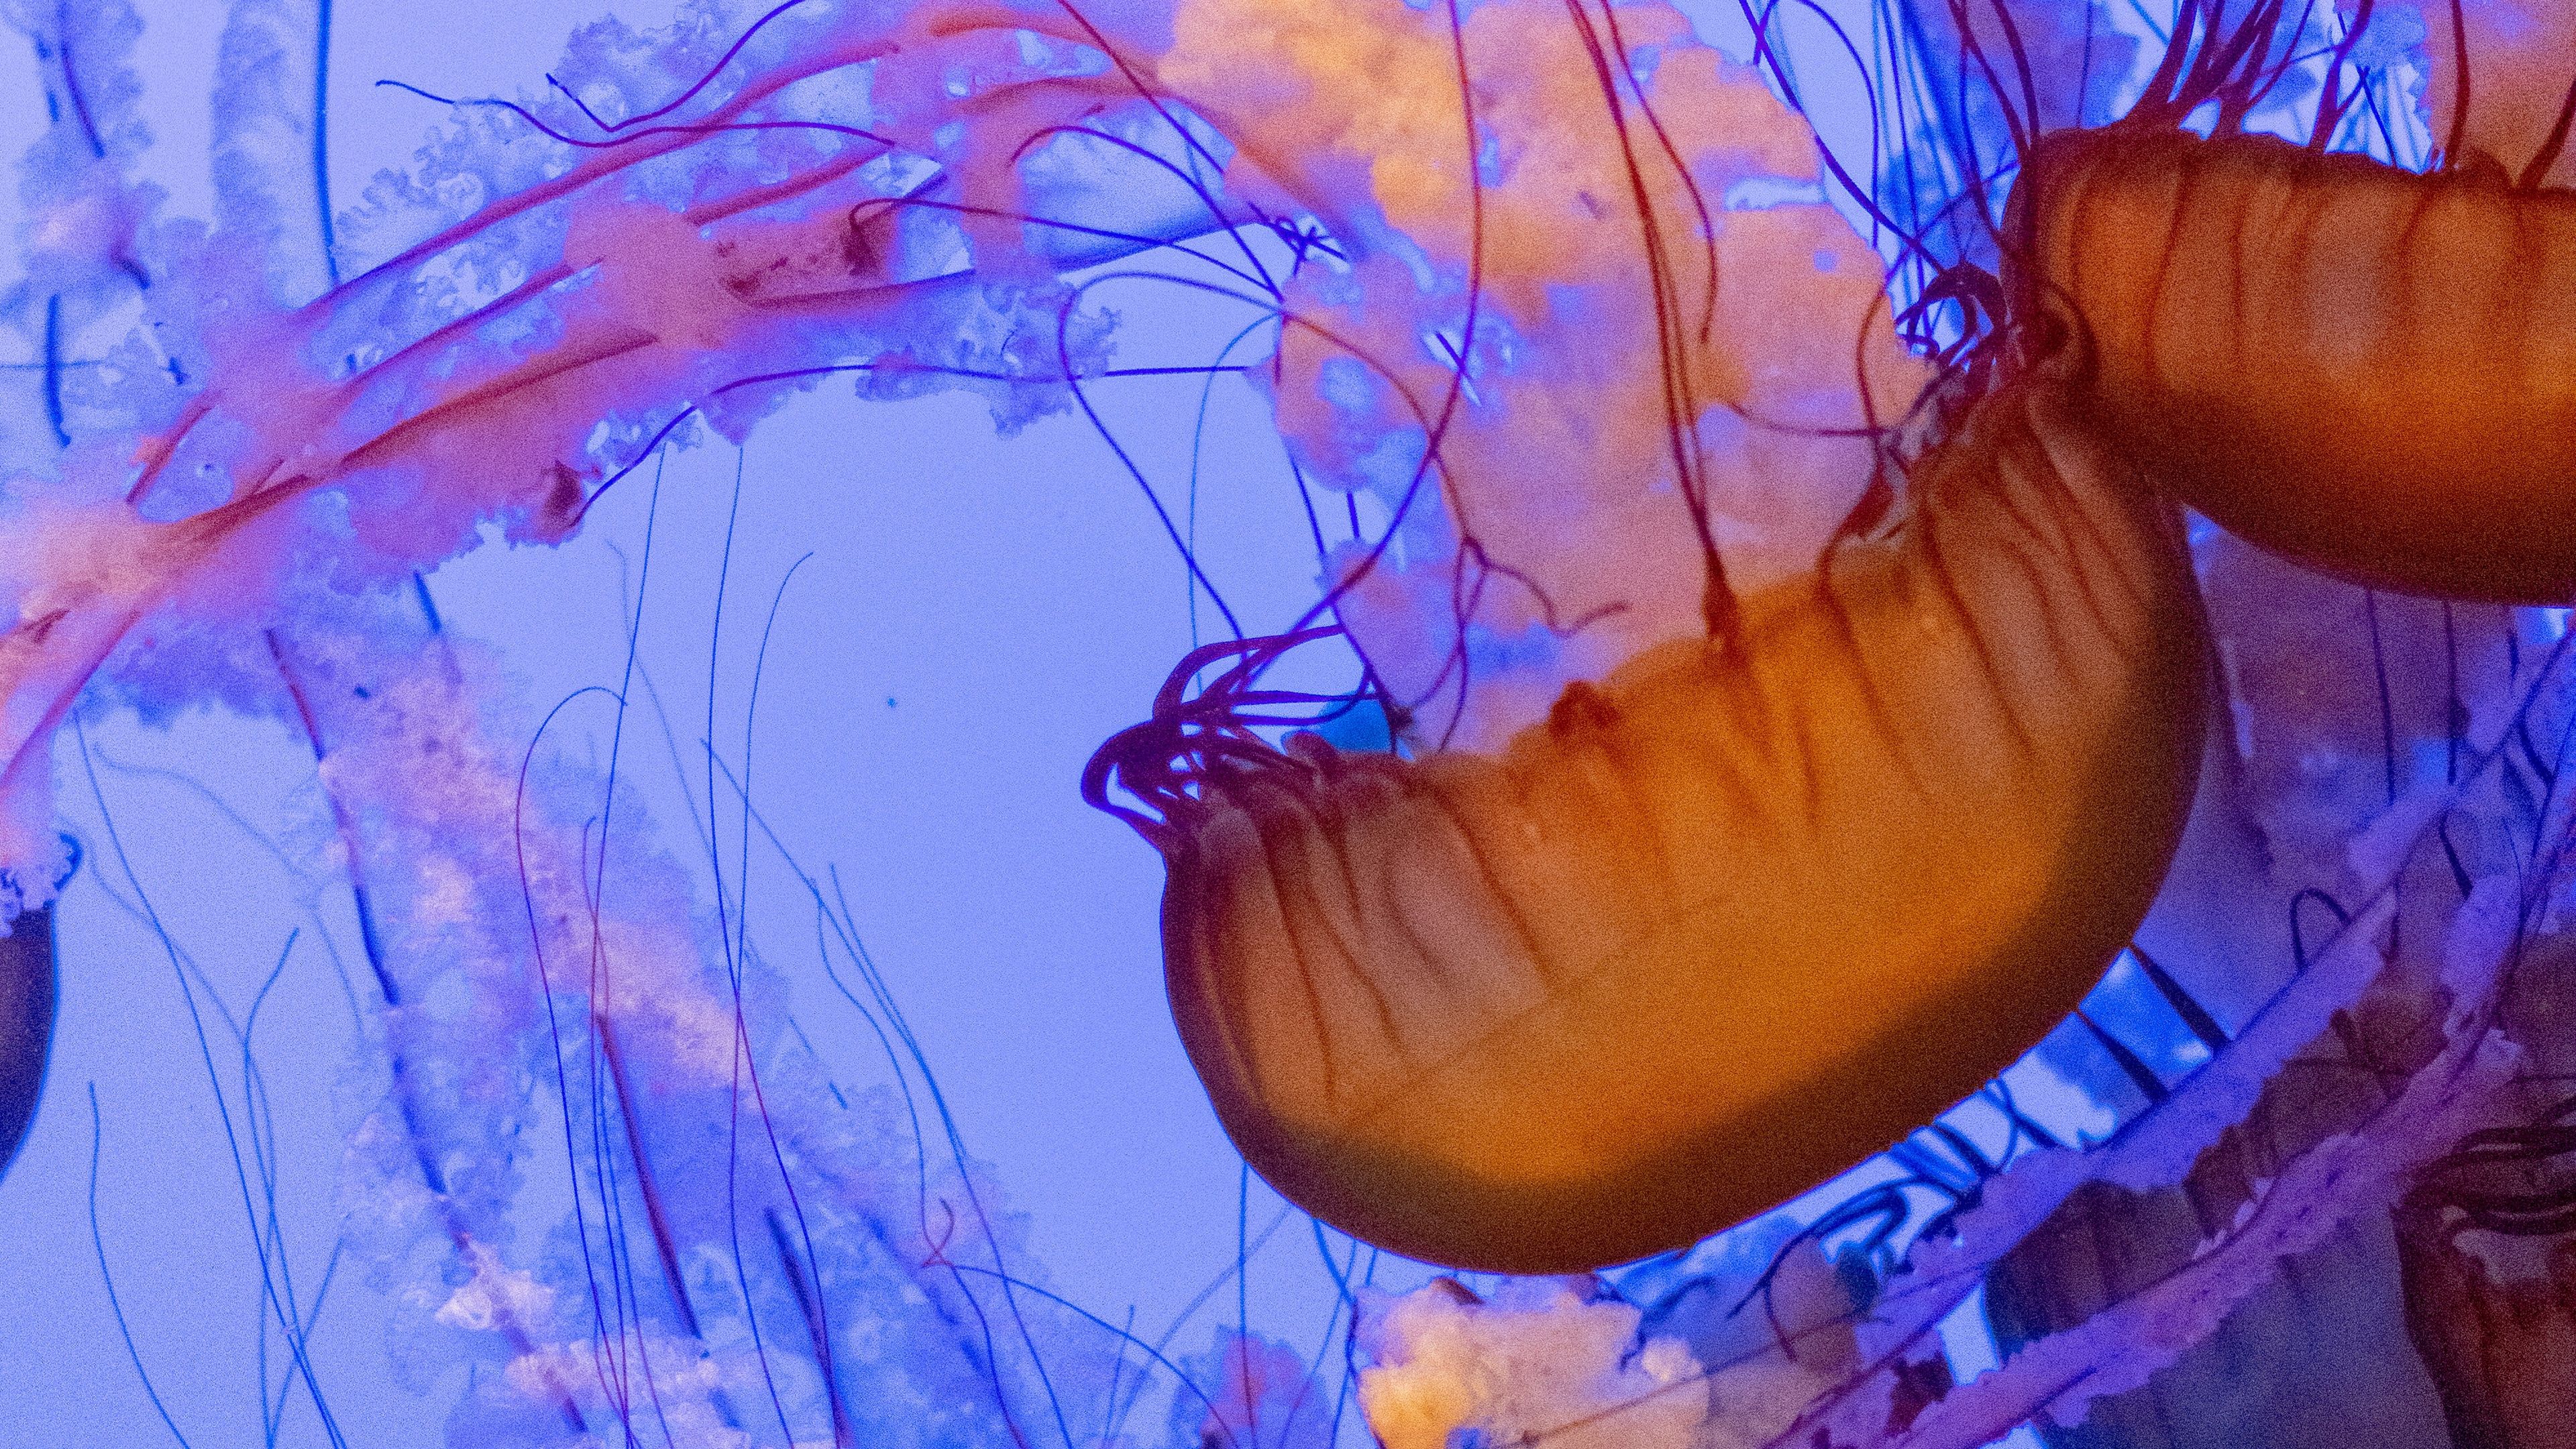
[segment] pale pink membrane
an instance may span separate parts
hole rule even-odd
[[[1685,494],[1697,492],[1733,592],[1747,596],[1807,572],[1873,476],[1872,426],[1901,423],[1927,372],[1896,345],[1876,255],[1819,193],[1813,135],[1752,73],[1695,42],[1678,12],[1643,3],[1587,15],[1611,73],[1616,113],[1568,7],[1539,0],[1502,0],[1469,8],[1455,38],[1445,9],[1386,0],[1189,0],[1156,73],[1237,145],[1228,182],[1316,215],[1349,255],[1348,267],[1309,267],[1289,284],[1276,385],[1279,427],[1317,480],[1370,501],[1392,530],[1339,548],[1332,561],[1336,613],[1397,703],[1414,712],[1413,743],[1490,750],[1545,713],[1570,681],[1597,680],[1647,647],[1705,632],[1708,570]],[[1645,262],[1649,226],[1670,278],[1660,318]],[[1459,50],[1473,83],[1478,155],[1471,155],[1458,76]]]
[[[2423,61],[2427,68],[2420,114],[2437,146],[2448,142],[2460,110],[2463,53],[2467,63],[2467,103],[2460,131],[2460,151],[2484,153],[2517,179],[2523,176],[2553,132],[2576,79],[2576,4],[2565,0],[2460,0],[2457,17],[2443,0],[2424,0],[2420,7]],[[2563,146],[2539,180],[2554,187],[2576,185],[2576,159]]]

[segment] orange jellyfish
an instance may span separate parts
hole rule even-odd
[[[2027,158],[2005,268],[2023,309],[2059,317],[2072,396],[2088,424],[2187,504],[2273,552],[2359,582],[2420,593],[2510,603],[2565,603],[2576,590],[2576,314],[2576,171],[2565,144],[2576,105],[2576,4],[2452,4],[2426,43],[2434,73],[2426,104],[2445,164],[2423,175],[2322,147],[2340,122],[2346,71],[2338,53],[2310,145],[2233,132],[2247,105],[2278,77],[2271,47],[2231,43],[2222,10],[2207,0],[2186,0],[2178,35],[2200,28],[2197,49],[2178,39],[2146,102],[2112,127],[2047,136]],[[2218,106],[2219,133],[2206,141],[2178,124],[2201,105]],[[2348,25],[2346,51],[2371,21],[2366,3]],[[2259,7],[2247,29],[2265,33],[2278,18]]]
[[[1161,78],[1193,102],[1193,21],[1225,33],[1231,94],[1270,98],[1266,110],[1205,108],[1240,149],[1228,183],[1282,190],[1345,241],[1350,265],[1292,292],[1275,372],[1281,424],[1318,474],[1386,503],[1395,521],[1335,556],[1329,602],[1405,724],[1405,755],[1343,753],[1310,733],[1267,743],[1265,667],[1319,630],[1204,649],[1181,665],[1149,720],[1104,745],[1086,783],[1163,851],[1167,984],[1182,1038],[1227,1131],[1282,1194],[1351,1234],[1436,1263],[1523,1273],[1585,1269],[1681,1246],[1843,1171],[1990,1080],[2076,1005],[2142,918],[2174,850],[2200,764],[2210,658],[2178,513],[2035,378],[2009,378],[1900,449],[1894,425],[1923,414],[1924,368],[1895,345],[1875,256],[1819,197],[1813,136],[1750,75],[1684,43],[1668,11],[1497,1],[1460,17],[1370,1],[1203,0],[1185,8]],[[1660,41],[1651,77],[1620,59]]]

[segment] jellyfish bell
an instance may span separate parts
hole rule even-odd
[[[0,893],[14,910],[0,926],[7,933],[0,937],[0,1177],[6,1174],[33,1121],[45,1084],[59,999],[54,901],[80,865],[83,854],[76,838],[66,833],[55,836],[52,850],[37,859],[51,880],[40,895],[28,888],[27,878],[11,870],[0,870]]]
[[[1251,1165],[1288,1198],[1358,1237],[1444,1265],[1528,1273],[1589,1269],[1681,1246],[1849,1169],[1990,1080],[2078,1003],[2142,917],[2176,844],[2201,757],[2207,651],[2176,514],[2029,378],[1946,410],[1947,436],[1891,449],[1893,425],[1920,417],[1929,370],[1895,341],[1878,255],[1825,203],[1814,134],[1749,70],[1724,63],[1663,6],[1592,9],[1510,0],[1445,13],[1384,0],[1198,0],[1183,19],[1223,20],[1230,94],[1270,100],[1209,109],[1240,149],[1227,184],[1274,188],[1326,222],[1344,265],[1307,269],[1288,288],[1270,395],[1309,477],[1381,503],[1391,523],[1328,552],[1331,613],[1405,723],[1406,757],[1261,736],[1278,698],[1262,674],[1314,631],[1215,647],[1183,661],[1149,719],[1104,746],[1086,781],[1163,851],[1166,980],[1179,1033],[1221,1120]],[[1163,77],[1203,85],[1185,22]]]
[[[2251,135],[2208,141],[2187,133],[2123,126],[2044,139],[2029,165],[2030,261],[2020,284],[2073,319],[2069,344],[2082,350],[2078,391],[2085,419],[2187,503],[2271,551],[2362,583],[2502,603],[2561,603],[2576,593],[2576,513],[2564,505],[2576,469],[2576,191],[2517,188],[2490,171],[2411,174],[2375,161]]]
[[[2312,567],[2372,586],[2511,604],[2564,603],[2576,590],[2576,515],[2564,503],[2576,465],[2576,199],[2565,141],[2576,98],[2576,6],[2550,0],[2511,28],[2530,32],[2516,49],[2501,44],[2501,4],[2452,8],[2469,19],[2457,42],[2435,25],[2428,117],[2452,164],[2421,175],[2354,154],[2225,130],[2208,140],[2178,127],[2200,91],[2102,128],[2051,133],[2027,155],[2008,227],[2007,280],[2025,308],[2054,310],[2068,339],[2072,393],[2085,420],[2183,501],[2257,544]],[[2331,136],[2338,111],[2322,108],[2319,139]]]
[[[34,1117],[43,1086],[57,1007],[55,944],[51,906],[19,912],[8,925],[8,935],[0,940],[0,1174],[5,1174]]]
[[[1852,1167],[1993,1077],[2079,1002],[2143,915],[2169,861],[2197,775],[2204,724],[2205,632],[2174,515],[2035,388],[1990,397],[1919,471],[1909,512],[1882,534],[1839,541],[1811,574],[1745,600],[1737,639],[1682,639],[1640,655],[1596,686],[1578,683],[1499,752],[1347,755],[1309,736],[1270,752],[1241,741],[1202,754],[1161,791],[1166,975],[1180,1034],[1222,1120],[1255,1169],[1292,1200],[1359,1237],[1432,1262],[1523,1274],[1596,1267],[1683,1245]],[[1149,725],[1110,746],[1131,784],[1177,753]]]

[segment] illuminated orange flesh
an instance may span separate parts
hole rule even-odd
[[[2181,499],[2256,543],[2332,574],[2400,590],[2512,603],[2567,602],[2576,591],[2576,191],[2513,189],[2493,174],[2413,175],[2355,156],[2315,152],[2263,136],[2207,141],[2185,134],[2116,127],[2049,137],[2034,151],[2017,204],[2028,265],[2008,268],[2021,304],[2073,320],[2065,362],[2083,416]]]
[[[2205,628],[2172,513],[2044,402],[2018,390],[1987,400],[1965,432],[1917,472],[1912,513],[1882,538],[1838,544],[1819,571],[1746,601],[1742,654],[1690,639],[1646,652],[1596,690],[1579,685],[1500,755],[1336,756],[1306,778],[1280,771],[1210,784],[1216,815],[1172,856],[1164,922],[1170,996],[1186,1044],[1232,1137],[1272,1186],[1337,1227],[1416,1258],[1519,1273],[1586,1269],[1676,1247],[1795,1195],[1874,1153],[1987,1081],[2075,1006],[2140,919],[2171,856],[2196,777],[2204,726]]]

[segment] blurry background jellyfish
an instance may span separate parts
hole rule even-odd
[[[13,6],[29,96],[6,414],[5,861],[22,934],[66,861],[52,1079],[1,1197],[8,1318],[0,1440],[765,1444],[1787,1443],[2558,1443],[2567,1248],[2564,619],[2546,474],[2567,396],[2546,358],[2468,397],[2490,418],[2341,470],[2297,390],[2223,389],[2220,313],[2134,306],[2123,229],[2209,155],[2484,206],[2553,267],[2552,18],[2454,8],[2454,44],[2390,7],[1737,9],[1490,3],[709,4],[598,27],[502,8],[435,21],[525,43],[432,55],[418,15],[248,0],[228,7]],[[2344,334],[2333,296],[2279,311],[2290,360],[2359,400],[2449,371],[2400,334]],[[1081,806],[1076,779],[1163,847],[1178,1053],[1154,969],[1154,862]],[[1417,942],[1414,997],[1363,978],[1285,1011],[1262,993]],[[2176,130],[2260,129],[2447,173],[2427,182],[2222,138],[2197,151]],[[1784,968],[1751,984],[1707,970],[1708,919]],[[2329,203],[2330,254],[2372,255],[2372,205]],[[2486,469],[2476,507],[2406,493],[2452,468]],[[1665,861],[1637,866],[1620,812],[1662,823]],[[1363,1240],[1470,1267],[1603,1273],[1440,1276]],[[2463,288],[2482,274],[2378,255],[2392,276]],[[2297,484],[2288,523],[2246,501],[2266,473]],[[1646,973],[1593,944],[1644,923]],[[2275,552],[2172,510],[2177,493]],[[1820,1182],[1787,1212],[1691,1241]]]

